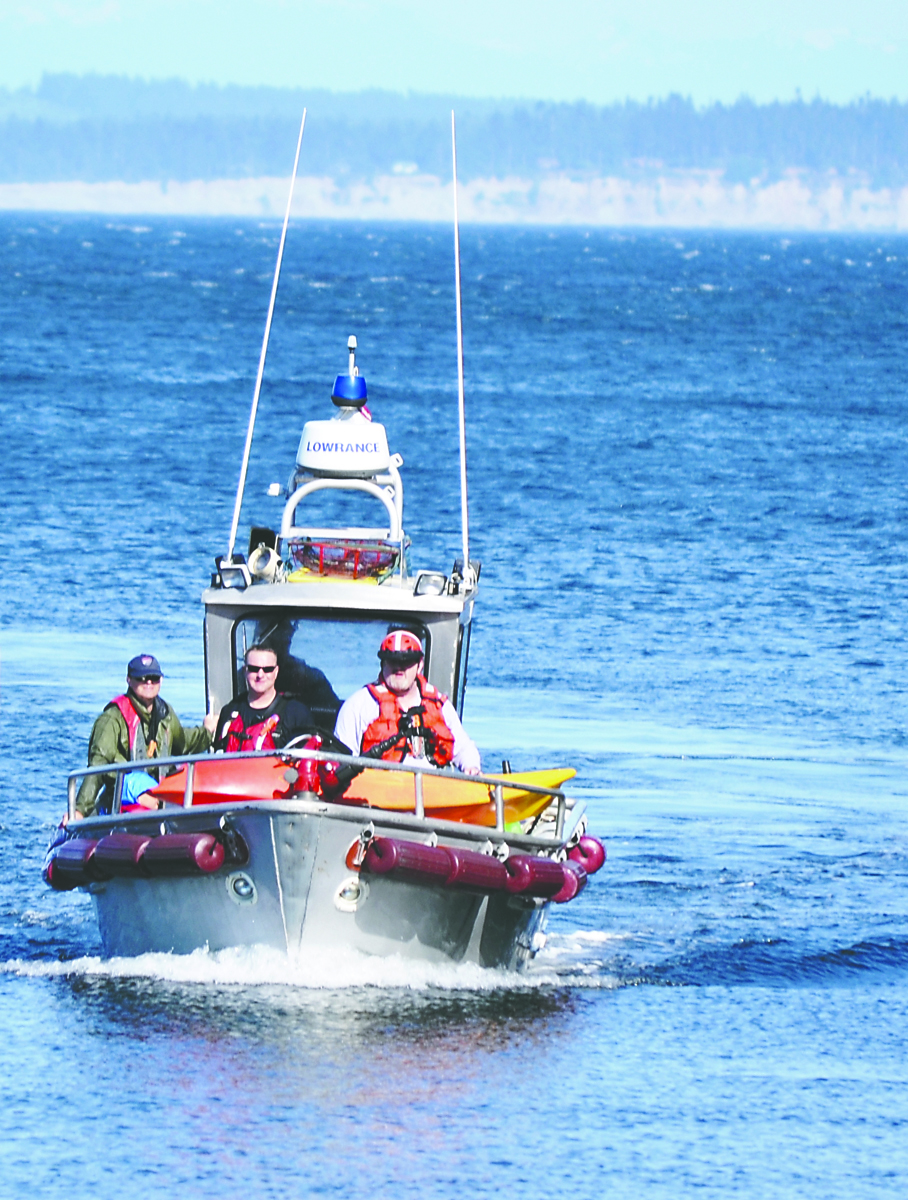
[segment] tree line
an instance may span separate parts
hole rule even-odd
[[[604,106],[521,101],[481,101],[376,92],[346,95],[294,89],[192,87],[178,80],[152,84],[110,77],[47,76],[33,92],[0,93],[0,178],[1,182],[187,180],[288,174],[303,103],[310,109],[300,171],[353,182],[391,171],[450,175],[449,114],[452,104],[458,111],[458,159],[462,178],[517,176],[532,179],[562,172],[577,176],[642,176],[658,170],[720,169],[728,181],[770,180],[793,168],[812,173],[856,173],[878,187],[908,183],[908,104],[868,97],[839,106],[819,99],[757,104],[747,99],[699,108],[682,96]]]

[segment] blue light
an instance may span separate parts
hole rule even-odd
[[[367,397],[367,391],[365,377],[357,375],[352,377],[348,374],[340,374],[336,378],[332,394],[332,400],[338,407],[351,407],[360,408],[365,404]]]

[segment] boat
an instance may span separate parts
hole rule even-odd
[[[543,947],[549,906],[573,901],[605,860],[605,846],[586,831],[585,809],[563,790],[575,773],[570,767],[470,775],[411,756],[398,761],[351,752],[332,737],[337,706],[370,676],[379,644],[391,629],[406,629],[421,641],[427,680],[463,712],[472,621],[479,592],[480,564],[470,559],[467,521],[458,224],[454,222],[463,534],[460,554],[450,569],[413,569],[403,513],[402,457],[390,451],[386,429],[368,410],[366,381],[357,364],[357,338],[348,338],[346,363],[330,391],[332,409],[305,422],[288,484],[269,491],[285,500],[275,528],[252,527],[247,554],[236,552],[238,521],[292,197],[291,182],[227,553],[218,557],[210,586],[203,592],[206,695],[209,711],[218,710],[242,690],[245,652],[264,642],[277,654],[280,687],[307,702],[316,724],[310,733],[283,747],[153,760],[159,779],[149,791],[157,808],[128,807],[129,777],[151,765],[138,761],[72,771],[68,781],[68,821],[58,832],[45,858],[44,879],[55,890],[85,889],[92,898],[106,957],[264,946],[295,956],[338,950],[519,971]],[[366,499],[374,506],[373,525],[322,524],[311,518],[313,504],[327,492],[340,502]],[[94,773],[108,779],[109,810],[75,821],[80,781]]]

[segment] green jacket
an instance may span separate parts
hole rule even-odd
[[[88,767],[130,761],[129,731],[124,717],[115,703],[110,702],[96,720],[89,739]],[[155,750],[152,757],[159,758],[202,753],[211,746],[211,734],[202,726],[184,729],[174,709],[159,697],[159,716]],[[77,797],[77,809],[85,816],[93,815],[98,811],[100,798],[103,807],[108,806],[113,794],[114,776],[94,775],[84,778]],[[143,705],[132,693],[126,693],[140,719],[144,742],[148,743],[152,709]]]

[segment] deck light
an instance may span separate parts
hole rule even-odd
[[[413,592],[414,596],[438,596],[444,594],[447,586],[447,577],[442,573],[427,571],[420,571],[416,579]]]
[[[249,569],[242,555],[238,555],[233,558],[216,560],[217,572],[221,588],[230,589],[242,590],[251,585],[252,579]]]
[[[281,564],[281,559],[274,548],[260,543],[250,554],[248,562],[248,568],[251,575],[268,582],[274,582],[278,575]]]

